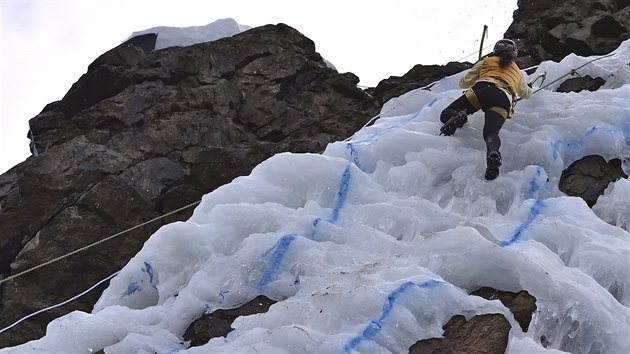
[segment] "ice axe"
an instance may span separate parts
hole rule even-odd
[[[537,74],[534,78],[528,85],[531,89],[533,85],[537,80],[541,79],[540,85],[538,89],[532,93],[535,93],[542,89],[544,81],[545,81],[547,73],[545,72]],[[523,99],[524,98],[519,97],[514,103],[515,103]]]

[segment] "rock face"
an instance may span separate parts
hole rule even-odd
[[[472,317],[468,322],[463,315],[453,316],[443,327],[444,333],[442,338],[432,338],[418,341],[409,348],[409,354],[440,353],[504,353],[507,347],[509,332],[512,326],[502,314],[487,314]],[[471,295],[480,296],[489,300],[499,299],[512,313],[524,332],[527,332],[532,316],[536,309],[536,299],[524,290],[517,293],[498,290],[488,287],[483,287],[472,292]]]
[[[200,318],[191,324],[184,334],[184,341],[190,341],[190,346],[198,346],[208,343],[210,339],[218,337],[227,337],[228,333],[233,330],[232,325],[233,321],[238,317],[267,312],[270,309],[268,308],[276,302],[262,295],[257,297],[245,304],[235,309],[217,310],[209,314],[204,315]]]
[[[601,77],[593,78],[587,75],[585,76],[576,78],[572,78],[565,81],[559,86],[556,92],[579,92],[583,90],[594,91],[598,90],[606,81]]]
[[[621,178],[628,178],[621,166],[622,164],[620,159],[613,159],[606,161],[602,156],[596,155],[590,155],[574,162],[562,173],[559,185],[560,190],[568,195],[581,197],[591,207],[596,203],[599,196],[603,194],[605,190],[611,182],[614,182]]]
[[[327,67],[311,41],[289,26],[281,24],[261,27],[214,42],[150,52],[152,37],[148,34],[136,41],[131,40],[97,58],[61,101],[51,103],[30,122],[33,141],[32,151],[37,154],[0,177],[0,272],[4,278],[196,201],[203,195],[241,175],[247,175],[255,165],[278,152],[319,152],[330,142],[345,139],[360,127],[359,123],[378,112],[369,95],[357,88],[358,78],[352,74],[340,74]],[[162,224],[189,218],[192,208],[165,219],[157,221],[83,252],[7,282],[2,287],[0,329],[31,313],[68,299],[121,268]],[[73,310],[89,311],[104,286],[66,306],[39,315],[0,335],[0,347],[16,345],[42,336],[49,321]]]
[[[505,307],[507,307],[512,313],[523,331],[527,332],[534,312],[537,308],[536,303],[536,298],[531,295],[526,291],[522,290],[516,293],[498,290],[488,287],[483,287],[472,292],[471,295],[481,296],[486,299],[491,300],[499,299]]]
[[[471,353],[504,354],[507,347],[509,334],[511,328],[510,324],[504,316],[500,314],[488,314],[473,316],[468,322],[463,315],[453,316],[443,328],[444,332],[443,338],[434,338],[418,341],[409,348],[409,354],[442,353]]]
[[[630,0],[580,0],[558,1],[532,0],[518,0],[518,7],[513,16],[514,20],[506,32],[504,37],[516,39],[523,54],[529,58],[528,64],[534,65],[546,60],[558,61],[571,53],[583,56],[598,54],[606,54],[617,48],[622,41],[630,38]]]

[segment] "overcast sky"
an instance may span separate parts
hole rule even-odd
[[[28,120],[41,112],[45,105],[61,98],[99,55],[121,43],[133,32],[157,26],[176,26],[181,27],[205,25],[223,18],[232,18],[241,24],[254,27],[266,24],[287,23],[314,41],[318,52],[341,72],[352,72],[361,78],[361,85],[374,86],[381,80],[393,75],[401,76],[416,64],[445,64],[450,61],[476,61],[483,27],[488,24],[489,32],[484,47],[501,38],[512,21],[512,13],[517,7],[517,0],[323,0],[308,2],[292,0],[227,0],[223,2],[206,0],[1,0],[2,50],[0,141],[0,174],[30,156],[27,137]]]

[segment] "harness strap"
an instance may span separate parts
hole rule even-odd
[[[466,90],[464,94],[470,103],[477,109],[481,109],[481,105],[477,96],[472,88],[471,88],[467,90]],[[509,111],[504,108],[498,106],[494,106],[489,108],[488,109],[488,110],[493,111],[499,114],[505,119],[509,119],[511,115]]]
[[[470,89],[469,89],[465,91],[465,95],[468,100],[477,110],[481,109],[481,105],[475,93],[471,87]]]
[[[515,92],[514,90],[508,82],[502,78],[497,76],[491,76],[491,78],[495,80],[514,97],[515,96]]]
[[[495,112],[499,114],[505,119],[509,119],[510,117],[509,112],[505,109],[501,107],[497,106],[494,106],[487,109],[490,111],[491,111]]]

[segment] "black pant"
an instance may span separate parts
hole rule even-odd
[[[481,108],[485,113],[485,121],[483,131],[483,136],[487,146],[488,151],[493,150],[499,150],[501,142],[498,134],[505,120],[499,113],[488,110],[488,108],[497,106],[505,109],[509,112],[511,108],[509,100],[503,91],[498,88],[495,84],[489,82],[479,81],[473,86],[473,90],[478,98]],[[453,113],[461,110],[465,110],[467,115],[473,114],[478,110],[470,102],[464,94],[442,111],[440,119],[443,124],[452,117]]]

